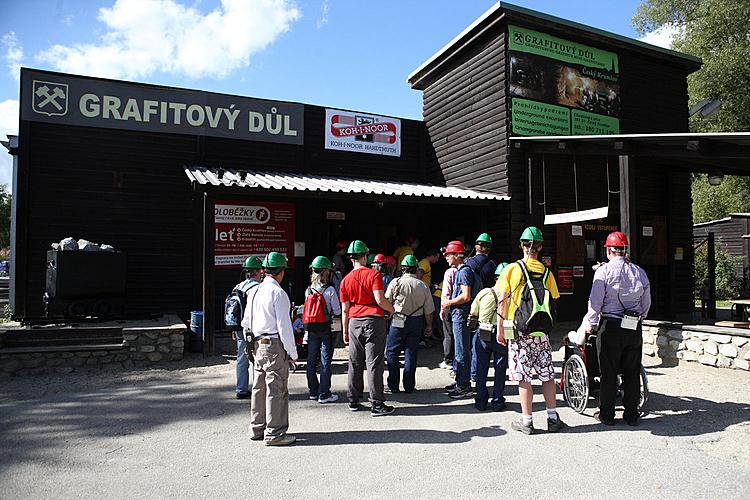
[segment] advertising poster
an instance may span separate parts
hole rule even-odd
[[[325,149],[374,154],[399,157],[401,152],[401,123],[399,119],[356,112],[326,109],[325,134]]]
[[[572,267],[562,267],[562,266],[558,268],[557,277],[558,288],[561,295],[569,295],[573,294],[574,290],[574,271]]]
[[[619,133],[620,100],[619,63],[617,54],[555,37],[547,34],[509,24],[509,32],[510,80],[512,131],[515,135],[535,136],[544,135],[606,135]]]
[[[263,259],[270,251],[276,251],[285,255],[289,262],[290,267],[294,265],[295,208],[293,204],[249,201],[215,201],[215,240],[214,244],[215,264],[216,268],[240,268],[246,258],[253,255]]]

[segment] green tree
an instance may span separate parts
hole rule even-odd
[[[715,253],[716,259],[715,281],[716,287],[716,300],[728,300],[735,299],[739,294],[742,287],[742,279],[738,276],[737,267],[743,258],[733,256],[722,250],[717,242]],[[707,252],[707,244],[703,244],[695,251],[695,261],[694,274],[696,295],[699,296],[699,292],[708,279]]]
[[[703,99],[722,99],[722,105],[719,111],[709,118],[704,119],[697,115],[690,118],[690,130],[698,132],[750,131],[750,35],[750,0],[643,0],[633,19],[634,29],[643,34],[668,25],[677,29],[672,46],[675,50],[701,57],[704,67],[688,76],[689,101],[691,105]],[[710,186],[705,175],[695,175],[693,179],[692,187],[694,223],[723,218],[730,213],[750,212],[750,178],[727,176],[721,186]]]
[[[0,252],[5,257],[10,246],[10,230],[11,208],[11,195],[8,191],[6,185],[0,183]]]
[[[702,99],[722,99],[722,108],[714,115],[704,120],[695,115],[691,120],[691,130],[721,132],[750,130],[750,30],[750,0],[644,0],[638,9],[633,19],[634,29],[643,34],[665,26],[678,28],[671,47],[678,51],[701,57],[704,63],[702,68],[688,77],[689,100],[691,105]]]

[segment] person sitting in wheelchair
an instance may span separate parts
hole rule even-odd
[[[594,416],[605,425],[614,425],[618,372],[622,374],[623,402],[624,409],[623,418],[628,425],[637,426],[639,421],[640,378],[642,347],[642,321],[647,315],[651,304],[650,285],[645,270],[630,261],[627,251],[629,243],[626,235],[620,232],[613,232],[607,236],[606,245],[608,262],[596,270],[584,322],[588,334],[598,332],[596,343],[600,372],[600,409]]]

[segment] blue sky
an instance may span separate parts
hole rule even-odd
[[[17,131],[18,67],[23,66],[256,97],[287,100],[417,119],[421,118],[421,92],[410,90],[405,77],[493,5],[493,1],[425,0],[382,0],[376,3],[351,0],[195,0],[108,0],[0,1],[0,53],[5,64],[0,67],[0,138]],[[605,1],[515,1],[519,5],[635,38],[630,22],[639,2],[635,0]],[[0,183],[10,183],[10,157],[0,150]]]

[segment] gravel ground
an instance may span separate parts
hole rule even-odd
[[[750,480],[750,373],[686,364],[676,367],[647,366],[651,391],[650,412],[636,429],[622,424],[604,428],[592,418],[593,407],[582,416],[565,407],[560,395],[560,415],[571,427],[558,434],[546,434],[543,398],[535,397],[535,423],[539,433],[528,437],[509,429],[520,410],[515,383],[506,387],[509,409],[501,413],[479,413],[473,409],[473,400],[451,401],[440,391],[449,381],[447,371],[435,368],[441,357],[437,348],[421,351],[417,393],[393,395],[396,414],[379,418],[348,412],[345,405],[346,351],[337,349],[334,364],[334,390],[342,396],[341,403],[323,405],[307,400],[304,371],[291,375],[291,432],[302,440],[289,448],[269,448],[248,439],[249,402],[233,399],[234,363],[231,359],[193,357],[161,368],[127,372],[76,373],[58,377],[0,378],[0,498],[180,498],[189,497],[308,498],[359,497],[420,498],[444,495],[461,498],[507,494],[523,498],[553,497],[746,498]]]

